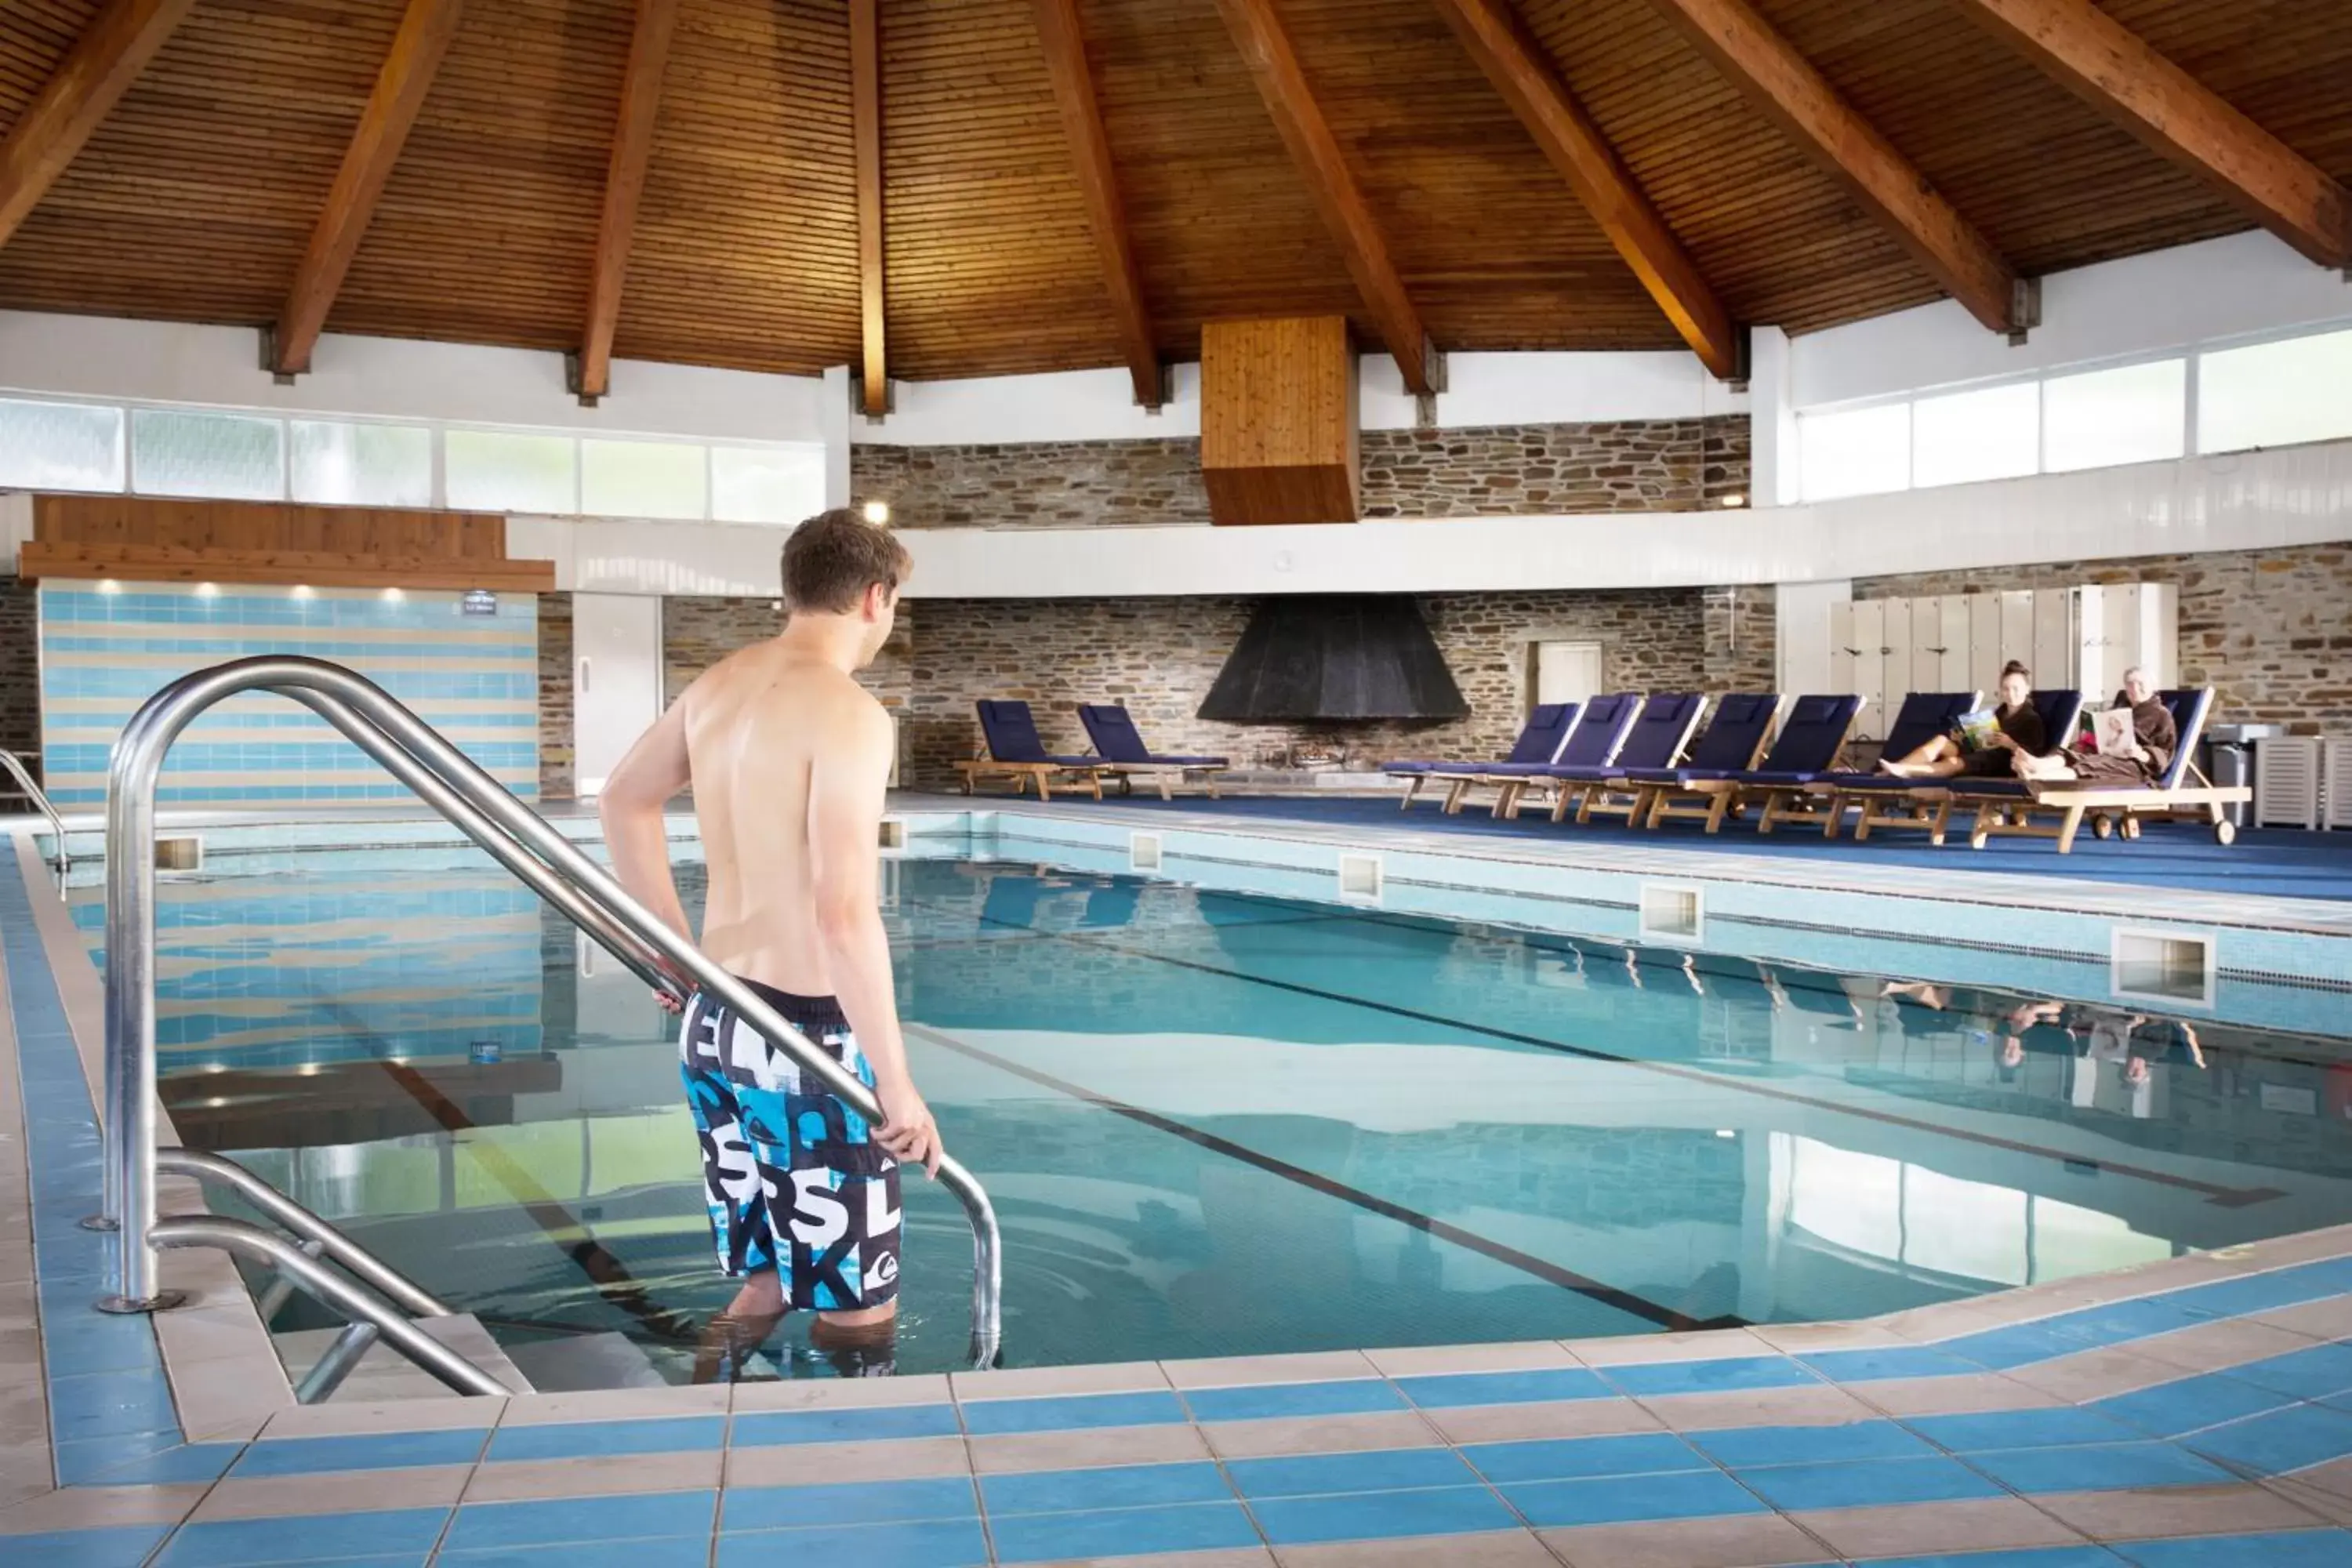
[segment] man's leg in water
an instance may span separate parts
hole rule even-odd
[[[791,1310],[784,1301],[780,1276],[773,1268],[751,1275],[730,1304],[709,1321],[699,1334],[691,1381],[697,1384],[737,1380],[744,1364],[769,1339]]]

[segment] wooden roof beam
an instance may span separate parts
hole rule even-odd
[[[1529,37],[1506,0],[1433,0],[1441,15],[1690,348],[1715,375],[1728,380],[1743,374],[1738,331],[1727,310],[1611,147]]]
[[[1076,0],[1033,0],[1033,8],[1058,109],[1100,261],[1124,355],[1131,374],[1137,403],[1151,409],[1161,405],[1165,398],[1163,376],[1088,65]]]
[[[2032,291],[1979,231],[1937,193],[1922,174],[1745,0],[1651,0],[1732,83],[1886,228],[1939,285],[1989,329],[2015,335],[2034,323]]]
[[[885,301],[884,204],[878,0],[849,0],[849,35],[862,330],[862,409],[870,417],[880,417],[889,409]]]
[[[664,72],[678,12],[678,0],[639,0],[622,89],[595,248],[587,319],[572,389],[589,405],[609,393],[612,353],[637,210],[646,177],[662,94]]]
[[[1271,0],[1217,0],[1217,5],[1301,176],[1343,255],[1350,274],[1410,391],[1419,397],[1435,394],[1434,354],[1420,319],[1391,261],[1375,219],[1311,93]]]
[[[2259,223],[2313,261],[2337,268],[2352,264],[2352,193],[2087,0],[1952,0],[1962,12],[2157,152],[2201,177]]]
[[[77,39],[0,144],[0,245],[5,245],[50,188],[192,7],[194,0],[111,0]]]
[[[410,0],[276,322],[268,345],[268,367],[279,375],[307,373],[311,353],[459,22],[460,0]]]

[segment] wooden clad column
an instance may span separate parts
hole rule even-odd
[[[884,203],[878,0],[848,0],[854,153],[857,212],[863,357],[863,411],[870,416],[883,416],[888,406],[885,307]]]
[[[1344,316],[1292,319],[1204,321],[1202,339],[1202,463],[1213,522],[1223,525],[1355,521],[1360,512],[1357,382]]]
[[[194,0],[110,0],[73,45],[0,145],[0,246],[6,243],[191,9]]]
[[[270,367],[280,375],[307,373],[313,348],[459,22],[460,0],[410,0],[338,173],[272,334]]]
[[[1967,15],[2155,151],[2194,172],[2253,218],[2315,263],[2332,267],[2352,266],[2352,194],[2088,0],[1951,0]],[[2352,95],[2352,83],[2339,81],[2338,99]]]
[[[658,114],[666,63],[677,16],[678,0],[639,0],[608,167],[594,259],[587,321],[578,363],[575,391],[585,402],[603,397],[609,390],[611,357],[637,208],[646,180]]]

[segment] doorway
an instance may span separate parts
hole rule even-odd
[[[656,596],[580,593],[574,595],[574,747],[577,794],[583,799],[600,793],[608,775],[661,711],[661,600]]]
[[[1533,701],[1538,704],[1570,702],[1584,704],[1603,689],[1603,646],[1596,641],[1543,640],[1534,644]]]

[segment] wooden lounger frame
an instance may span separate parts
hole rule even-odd
[[[1190,774],[1202,773],[1208,798],[1220,799],[1218,777],[1231,770],[1228,765],[1128,763],[1107,763],[1097,771],[1098,777],[1117,778],[1122,795],[1131,795],[1133,778],[1141,777],[1155,784],[1162,801],[1173,800],[1172,787],[1186,783]]]
[[[1034,783],[1041,801],[1050,801],[1053,778],[1069,774],[1079,789],[1090,789],[1094,800],[1101,801],[1104,767],[1049,763],[1002,762],[988,757],[961,761],[956,765],[961,777],[961,794],[975,795],[978,783],[990,780],[1012,780],[1016,797]]]
[[[2056,839],[2059,854],[2068,854],[2087,814],[2120,822],[2127,837],[2136,836],[2138,823],[2147,819],[2207,821],[2223,845],[2234,841],[2235,828],[2223,811],[2226,805],[2251,802],[2251,786],[2216,786],[2190,762],[2186,775],[2193,781],[2169,789],[2138,786],[2088,785],[2071,779],[2032,784],[2031,799],[1954,793],[1947,805],[1978,803],[1978,817],[1970,831],[1970,847],[1980,849],[1995,836],[2042,837]],[[2056,823],[2033,821],[2036,815],[2057,815]]]
[[[1645,784],[1635,786],[1639,792],[1633,808],[1633,819],[1652,829],[1669,819],[1700,820],[1706,824],[1705,832],[1717,835],[1726,818],[1744,806],[1747,785],[1737,780],[1711,780],[1683,784]],[[1796,700],[1795,695],[1784,693],[1776,707],[1772,722],[1763,729],[1745,767],[1750,772],[1760,764]],[[1848,734],[1860,714],[1859,707],[1848,722]],[[1700,799],[1685,803],[1677,797],[1696,796]]]

